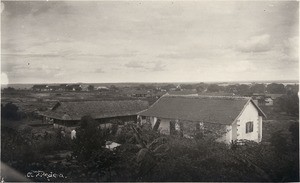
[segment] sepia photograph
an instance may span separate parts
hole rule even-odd
[[[8,182],[299,182],[299,1],[268,1],[233,0],[221,1],[193,0],[189,1],[175,0],[120,0],[116,1],[100,0],[85,1],[81,0],[1,0],[1,170],[0,177],[1,183]]]

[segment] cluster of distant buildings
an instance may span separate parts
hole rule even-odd
[[[154,89],[156,90],[150,89],[139,89],[132,87],[125,87],[121,88],[118,91],[119,94],[127,97],[140,98],[144,98],[151,97],[158,98],[162,96],[167,93],[169,94],[176,95],[198,95],[198,93],[196,89],[181,89],[177,86],[176,88],[172,88],[168,91],[164,89],[158,88]],[[70,84],[49,85],[41,84],[37,84],[39,85],[34,85],[31,89],[32,91],[39,92],[55,92],[76,91],[110,91],[111,89],[105,86],[101,86],[95,87],[92,85]]]
[[[126,89],[122,91],[127,97],[141,98],[154,97],[158,98],[166,94],[175,95],[198,95],[198,93],[196,89],[180,90],[177,91],[173,90],[169,91],[163,90],[148,90],[142,89],[138,90],[134,89]]]
[[[228,93],[220,92],[210,93],[204,92],[200,93],[195,89],[181,89],[179,85],[175,88],[171,88],[169,91],[163,90],[165,89],[157,88],[156,90],[148,89],[138,89],[131,87],[126,87],[122,88],[119,92],[123,96],[135,98],[145,98],[150,97],[159,98],[165,94],[176,95],[183,95],[196,96],[200,95],[213,96],[235,96],[235,93]],[[92,85],[84,86],[80,84],[70,84],[48,85],[43,85],[35,85],[32,87],[32,91],[41,92],[48,92],[55,91],[59,92],[70,91],[110,91],[110,89],[105,86],[99,86],[95,88]],[[262,106],[274,106],[274,101],[284,95],[282,94],[257,93],[253,93],[252,95],[248,95],[245,97],[251,97],[256,104]]]
[[[38,85],[33,85],[33,87],[31,89],[34,91],[42,92],[55,91],[82,91],[82,86],[79,84],[70,84],[72,85],[67,84],[51,85],[46,85],[40,84]]]
[[[263,106],[273,106],[276,101],[277,100],[285,94],[277,94],[261,93],[254,93],[248,97],[252,97],[253,101],[258,105]]]
[[[66,84],[52,85],[40,84],[36,84],[38,85],[33,85],[31,89],[32,91],[41,92],[52,92],[56,91],[60,92],[69,91],[92,91],[96,90],[101,91],[107,91],[110,89],[105,86],[99,86],[95,88],[93,85],[89,85],[75,84]]]

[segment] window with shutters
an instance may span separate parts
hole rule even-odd
[[[247,122],[246,125],[246,133],[250,133],[253,132],[253,122]]]

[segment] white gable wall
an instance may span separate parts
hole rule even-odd
[[[261,134],[262,118],[259,114],[257,109],[250,101],[245,107],[244,111],[242,113],[239,117],[236,122],[236,129],[237,129],[236,133],[237,134],[233,133],[233,140],[237,139],[238,140],[244,139],[251,140],[258,142],[262,141],[261,140]],[[253,132],[247,133],[246,132],[246,123],[252,121],[253,123]],[[235,125],[235,123],[231,124],[234,125]]]

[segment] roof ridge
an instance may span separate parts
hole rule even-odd
[[[155,105],[163,98],[167,96],[171,96],[170,95],[168,92],[166,93],[159,98],[158,97],[158,101],[157,99],[153,104],[148,107],[149,108],[139,112],[138,114],[139,114],[145,111],[149,110]],[[148,104],[149,104],[149,103],[148,102]]]
[[[59,101],[57,102],[64,103],[78,103],[93,102],[136,102],[134,101],[143,102],[147,102],[149,101],[141,100],[85,100],[81,101]]]
[[[211,98],[226,99],[247,99],[247,100],[251,99],[251,97],[235,96],[218,96],[202,95],[195,96],[189,95],[169,95],[171,94],[162,96],[163,97],[176,98],[174,97],[183,98],[193,98],[197,99],[204,98]]]

